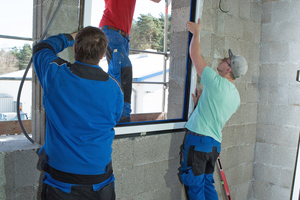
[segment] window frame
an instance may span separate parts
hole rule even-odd
[[[187,56],[186,67],[186,76],[184,98],[183,111],[182,118],[176,119],[170,119],[154,121],[145,121],[137,122],[123,123],[117,124],[115,128],[115,132],[116,138],[120,137],[141,136],[152,134],[159,134],[167,132],[185,131],[185,125],[189,116],[190,116],[194,109],[194,104],[191,95],[195,91],[197,79],[197,73],[193,65],[189,56]],[[202,14],[203,2],[205,0],[192,0],[191,5],[190,20],[196,21],[194,19],[198,18]],[[90,24],[91,14],[91,7],[92,5],[91,0],[85,0],[83,13],[88,13],[83,16],[83,26]],[[188,45],[189,45],[191,38],[191,34],[189,34]],[[159,53],[164,53],[163,51]]]

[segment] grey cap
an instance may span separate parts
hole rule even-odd
[[[235,55],[233,55],[231,50],[229,48],[228,52],[230,60],[231,63],[230,63],[232,71],[234,78],[238,78],[245,75],[248,69],[248,65],[247,62],[243,56]]]

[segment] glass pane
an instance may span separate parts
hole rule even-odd
[[[131,99],[131,121],[148,121],[166,119],[168,96],[168,88],[165,86],[169,79],[169,59],[165,64],[165,55],[162,53],[169,53],[169,46],[171,18],[171,4],[169,4],[167,11],[168,16],[167,18],[168,22],[166,38],[167,36],[167,48],[164,50],[164,38],[166,2],[162,0],[158,3],[155,3],[149,0],[137,0],[131,29],[130,32],[130,49],[131,49],[129,57],[133,68],[133,79]],[[104,1],[92,0],[91,3],[90,21],[85,26],[90,25],[98,27],[105,7]],[[108,72],[108,64],[105,57],[100,61],[99,65],[104,71]],[[140,52],[135,50],[142,50],[145,52]],[[155,51],[157,54],[150,53]]]
[[[0,40],[0,121],[8,121],[17,120],[16,113],[17,108],[16,101],[21,79],[32,55],[32,41],[28,40],[22,40],[19,38],[32,38],[33,10],[33,0],[2,0],[0,10],[0,28],[1,26],[0,35],[1,35]],[[21,103],[19,108],[21,112],[21,119],[31,119],[32,90],[31,75],[31,70],[29,70],[26,81],[24,83],[20,101]],[[7,37],[17,37],[20,39],[7,39]]]

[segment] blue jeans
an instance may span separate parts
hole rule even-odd
[[[218,196],[213,184],[214,182],[213,176],[215,164],[216,161],[221,149],[221,144],[217,141],[210,137],[198,134],[188,131],[184,143],[181,147],[181,164],[180,171],[179,175],[181,180],[185,187],[186,195],[189,200],[218,200]]]
[[[131,62],[129,58],[129,38],[126,38],[118,32],[114,30],[109,29],[105,28],[101,30],[105,33],[108,40],[108,47],[106,53],[106,57],[108,64],[108,73],[116,79],[117,79],[121,86],[124,92],[124,105],[122,115],[121,117],[130,117],[131,109],[131,103],[132,81],[132,66]]]

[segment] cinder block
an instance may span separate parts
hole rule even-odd
[[[268,103],[271,104],[288,104],[288,92],[290,92],[286,89],[290,86],[283,84],[272,84],[272,82],[269,86],[268,95]]]
[[[278,84],[297,84],[296,79],[296,73],[299,68],[299,64],[297,63],[280,63],[282,64],[278,64],[278,71],[277,80]],[[282,70],[283,69],[285,70]]]
[[[235,145],[234,140],[235,134],[234,130],[235,132],[235,126],[229,126],[224,128],[223,127],[222,134],[222,141],[221,146],[222,144],[222,149],[223,149],[234,146]]]
[[[222,163],[225,169],[229,169],[234,167],[240,164],[239,159],[238,161],[239,155],[239,147],[233,146],[235,147],[231,147],[224,149],[222,149],[220,157],[221,157],[222,161]]]
[[[270,192],[270,199],[274,200],[278,200],[289,199],[290,197],[290,192],[291,192],[289,188],[284,188],[273,185],[272,186]]]
[[[247,60],[251,61],[254,61],[258,62],[260,59],[260,44],[256,43],[250,43],[248,49],[249,47],[249,59]]]
[[[174,10],[179,8],[186,7],[190,7],[191,3],[191,0],[186,0],[188,1],[172,1],[172,7]],[[172,20],[173,22],[173,19]]]
[[[255,199],[264,200],[268,200],[272,199],[273,200],[271,192],[271,188],[272,186],[270,184],[263,182],[255,180],[254,179],[253,186],[253,198]]]
[[[276,33],[276,30],[278,35],[279,28],[279,24],[269,23],[265,23],[261,25],[261,41],[263,41],[262,44],[264,45],[276,42],[276,39],[278,42],[278,36],[274,33]]]
[[[237,86],[237,88],[239,92],[241,100],[241,103],[257,103],[258,101],[258,93],[259,95],[258,88],[258,84],[250,83],[246,84],[242,83],[238,83]]]
[[[243,183],[252,184],[252,182],[254,175],[254,162],[251,162],[243,164],[243,173],[242,175]]]
[[[261,21],[261,12],[262,2],[260,1],[251,1],[250,6],[250,19],[255,22],[260,23]]]
[[[13,156],[14,162],[14,167],[15,173],[14,171],[15,177],[15,187],[17,188],[21,188],[29,186],[33,184],[38,184],[42,175],[40,171],[37,168],[39,161],[39,157],[36,150],[26,150],[24,151],[18,151],[14,152]]]
[[[239,17],[240,8],[239,3],[240,0],[233,0],[226,3],[225,1],[223,2],[222,0],[223,7],[222,5],[223,10],[229,10],[230,7],[230,15],[232,15],[237,18]]]
[[[254,162],[255,153],[254,148],[255,150],[255,146],[254,144],[250,144],[248,145],[240,146],[239,149],[239,161],[241,165],[243,163]]]
[[[278,64],[263,64],[261,65],[260,74],[260,85],[267,86],[269,86],[270,83],[275,82],[273,83],[277,82],[278,78],[279,66]],[[265,89],[267,88],[262,88]],[[261,91],[260,93],[262,93]]]
[[[6,180],[5,167],[5,153],[1,152],[0,153],[0,187],[4,186],[6,184]],[[2,190],[0,190],[1,191],[0,194],[2,193]]]
[[[262,19],[261,20],[262,24],[266,23],[270,23],[271,21],[271,14],[267,14],[263,13],[261,17]]]
[[[237,54],[236,51],[238,51],[239,47],[239,43],[238,39],[230,37],[225,37],[225,43],[224,50],[225,48],[224,55],[221,57],[226,57],[230,56],[228,54],[228,49],[231,49],[235,55]]]
[[[260,60],[261,64],[265,64],[270,62],[270,56],[271,58],[270,51],[270,44],[261,44],[260,53]],[[263,31],[262,33],[262,38],[263,36]],[[262,39],[263,41],[263,38]]]
[[[299,106],[289,105],[277,105],[273,112],[271,112],[274,116],[275,120],[273,124],[275,125],[284,126],[299,126],[300,123],[299,118],[300,107]]]
[[[238,39],[242,39],[243,35],[243,21],[241,19],[226,15],[225,18],[225,28],[224,32],[226,36],[228,36],[233,37]]]
[[[32,186],[28,186],[19,188],[6,188],[6,200],[33,200],[40,199],[40,193],[36,191],[38,191],[38,186],[30,185]]]
[[[167,160],[168,160],[169,156],[170,147],[171,139],[171,134],[166,134],[162,135],[159,135],[137,138],[135,143],[134,144],[134,164],[136,165],[140,165]]]
[[[232,187],[235,186],[237,186],[243,183],[243,166],[241,165],[237,165],[231,168],[225,168],[224,164],[223,167],[224,165],[224,170],[228,184],[229,185]]]
[[[180,7],[182,8],[174,9],[173,7],[172,12],[172,16],[171,25],[173,32],[178,32],[187,31],[186,28],[186,23],[189,21],[190,17],[190,8],[188,7]]]
[[[299,63],[300,61],[300,42],[292,41],[294,42],[290,42],[289,45],[289,58],[290,62],[295,63]],[[295,72],[294,75],[296,74]]]
[[[123,139],[115,139],[112,146],[113,148],[112,157],[112,161],[114,170],[121,170],[124,168],[132,167],[134,163],[134,144],[135,140],[130,138],[127,138]]]
[[[244,0],[240,0],[239,3],[239,17],[243,18],[244,19],[248,19],[246,20],[250,19],[250,1]]]
[[[209,32],[205,31],[201,31],[200,43],[201,49],[201,55],[204,57],[211,57],[212,55],[211,42],[212,44],[212,34]]]
[[[296,152],[297,154],[295,146],[294,148],[293,148],[285,146],[273,145],[274,147],[273,153],[274,152],[273,156],[273,160],[272,164],[289,169],[293,170],[295,166]]]
[[[259,142],[277,145],[295,147],[299,144],[296,143],[298,142],[297,138],[299,137],[299,129],[296,127],[286,127],[270,125],[262,124],[258,124],[257,127],[257,142]]]
[[[225,41],[224,37],[220,37],[216,35],[212,35],[211,38],[211,48],[212,54],[213,56],[211,57],[217,58],[221,58],[223,53]]]
[[[218,10],[214,12],[213,21],[214,21],[213,26],[213,33],[214,33],[222,37],[225,36],[225,14],[221,12],[219,12]]]
[[[213,32],[213,26],[214,22],[213,21],[214,11],[211,9],[204,7],[203,6],[202,18],[200,19],[201,21],[201,31],[205,31],[204,30],[209,32]],[[204,3],[209,1],[204,1],[203,5],[207,5],[209,3]],[[210,0],[209,2],[211,2]]]
[[[259,163],[273,163],[273,159],[274,155],[273,145],[262,143],[257,142],[256,144],[255,151],[255,161]]]
[[[239,52],[235,52],[234,54],[243,56],[246,60],[248,63],[249,61],[258,62],[259,60],[260,59],[255,60],[251,60],[250,57],[251,56],[249,52],[251,51],[252,54],[251,46],[251,42],[250,42],[246,40],[240,40],[238,41],[239,47]],[[236,79],[235,81],[239,81],[242,79],[238,78],[240,79]],[[249,39],[248,37],[247,39]]]
[[[232,196],[232,199],[244,200],[248,200],[251,196],[252,192],[252,184],[249,180],[249,182],[245,182],[240,184],[236,186],[236,190],[234,196]],[[231,193],[231,190],[230,191]]]
[[[289,60],[289,44],[287,43],[275,43],[270,46],[270,62],[275,62],[273,63],[280,62],[288,62]]]
[[[245,144],[245,125],[236,125],[234,130],[234,134],[233,139],[234,137],[233,144],[235,146],[241,146]]]
[[[280,174],[280,184],[276,184],[280,187],[287,188],[291,188],[293,182],[294,174],[294,169],[290,169],[282,168]]]
[[[241,104],[239,109],[240,109],[242,114],[242,118],[239,119],[239,124],[243,124],[256,123],[257,121],[257,103],[249,103],[245,104]]]
[[[288,94],[288,104],[291,105],[300,105],[299,98],[300,100],[300,91],[299,84],[291,84],[293,85],[289,85]]]
[[[286,1],[277,1],[279,2],[274,2],[272,5],[272,9],[271,14],[272,18],[272,22],[285,22],[290,20],[291,16],[289,12],[290,8],[290,2]]]
[[[290,5],[289,10],[289,15],[292,17],[297,16],[299,15],[300,3],[299,1],[293,1],[289,2]],[[290,18],[290,20],[294,21],[298,20],[295,18]]]
[[[139,194],[145,192],[145,167],[146,166],[143,165],[139,166],[134,166],[131,168],[127,168],[122,170],[122,174],[120,179],[120,177],[116,177],[116,187],[116,196],[121,197],[125,197],[134,195]]]
[[[168,161],[164,161],[162,162],[157,162],[149,164],[145,166],[145,172],[144,180],[145,188],[147,188],[147,190],[153,190],[167,187],[168,181],[167,182],[166,177],[169,178],[170,176],[169,171],[168,173],[169,167],[169,163]],[[176,174],[172,174],[175,176],[176,176]]]
[[[171,34],[171,41],[177,41],[175,42],[171,42],[170,44],[170,48],[172,51],[171,58],[179,58],[181,62],[183,60],[184,63],[186,63],[186,59],[183,58],[186,57],[188,52],[188,37],[189,35],[187,31],[175,32],[174,30]],[[177,68],[175,64],[175,67],[174,64],[173,60],[171,59],[171,66],[176,68]],[[185,69],[184,65],[180,65],[180,67]],[[170,70],[172,69],[171,67]],[[175,63],[176,65],[176,61]],[[186,28],[186,25],[185,26]]]
[[[179,132],[177,133],[171,134],[171,138],[169,154],[169,159],[179,159],[180,147],[183,143],[184,139],[186,133],[184,132]]]
[[[254,39],[256,35],[255,36],[255,32],[254,23],[252,21],[244,20],[243,23],[243,40],[247,41],[248,42],[254,42]],[[249,1],[246,2],[249,2],[248,4],[250,5],[250,3]],[[243,6],[245,5],[243,4],[242,4]],[[245,1],[247,0],[243,0]]]
[[[257,124],[255,123],[251,124],[246,124],[245,127],[245,144],[255,144],[256,141],[257,129],[256,130]]]
[[[261,46],[261,23],[254,23],[254,42],[260,44]]]

